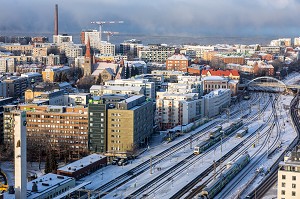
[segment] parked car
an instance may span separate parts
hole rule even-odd
[[[113,165],[117,165],[121,158],[114,158],[111,163]]]
[[[124,158],[120,159],[118,162],[118,166],[123,166],[128,164],[128,160]]]

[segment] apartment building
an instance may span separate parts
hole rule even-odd
[[[62,44],[66,42],[70,43],[70,42],[74,41],[72,40],[72,36],[65,34],[61,35],[53,35],[53,43],[58,44]]]
[[[33,46],[31,45],[22,45],[19,43],[15,43],[11,44],[5,44],[0,47],[4,48],[7,52],[8,51],[14,54],[15,55],[19,56],[22,55],[30,55],[32,54]]]
[[[89,126],[89,133],[90,137],[89,142],[89,150],[97,152],[106,152],[108,156],[129,156],[134,154],[136,149],[145,144],[149,137],[153,131],[153,120],[154,122],[153,106],[152,102],[146,100],[145,96],[139,95],[129,97],[126,95],[104,95],[100,97],[96,97],[90,101],[89,108],[89,115],[90,119]]]
[[[115,156],[129,156],[135,154],[136,150],[141,146],[145,146],[149,138],[153,131],[153,123],[154,119],[153,104],[151,101],[147,100],[144,95],[137,95],[128,98],[124,100],[118,102],[114,102],[110,101],[108,106],[109,108],[107,111],[107,149],[108,155]]]
[[[98,48],[101,54],[109,54],[113,56],[115,55],[115,45],[108,42],[102,41],[101,42],[98,46],[99,46]]]
[[[216,76],[228,78],[234,80],[238,80],[240,79],[240,75],[238,71],[239,70],[231,70],[202,70],[201,76],[204,77],[212,76]]]
[[[2,81],[5,82],[5,83],[7,87],[6,92],[7,92],[6,95],[8,97],[19,98],[23,96],[28,86],[28,79],[25,77],[13,76],[9,76],[11,77],[6,77],[8,78]]]
[[[51,149],[56,151],[57,155],[61,158],[66,156],[71,159],[77,159],[84,155],[88,153],[88,109],[81,106],[67,107],[69,106],[59,106],[43,105],[39,106],[32,104],[25,104],[18,107],[21,110],[26,110],[27,131],[27,135],[31,142],[45,144],[45,147],[51,147]],[[4,111],[4,118],[6,114]]]
[[[178,125],[184,125],[194,121],[200,118],[203,114],[203,100],[199,99],[199,95],[196,93],[179,93],[161,92],[157,92],[156,105],[156,123],[159,127],[160,130],[170,129]]]
[[[138,52],[139,61],[140,60],[147,62],[152,62],[165,63],[167,59],[175,53],[175,48],[173,47],[161,45],[151,45],[147,47],[146,47]]]
[[[43,80],[43,79],[41,74],[37,72],[27,72],[29,73],[25,73],[21,74],[21,77],[23,77],[27,79],[28,85],[32,84],[30,83],[35,83],[42,82]]]
[[[140,87],[144,88],[144,95],[148,98],[155,100],[155,83],[153,82],[151,82],[147,79],[115,79],[117,80],[106,81],[105,84],[107,86],[118,86],[125,87],[123,86],[136,87]]]
[[[90,46],[93,48],[98,48],[99,46],[99,44],[101,40],[101,35],[99,31],[97,30],[85,30],[81,32],[81,43],[87,45],[88,41],[89,38],[90,42]]]
[[[166,60],[166,66],[167,70],[178,71],[180,71],[187,72],[189,64],[189,59],[185,56],[181,54],[177,54],[173,55]]]
[[[67,73],[70,69],[70,67],[66,66],[47,66],[45,70],[42,73],[44,83],[45,82],[55,82],[57,77],[61,74],[59,73]]]
[[[231,100],[231,91],[228,89],[218,89],[213,91],[212,91],[208,94],[207,94],[202,97],[204,102],[204,116],[209,118],[213,117],[217,115],[221,112],[223,108],[227,108],[230,104]]]
[[[300,186],[300,180],[299,182],[300,176],[300,148],[298,144],[294,150],[290,152],[284,157],[284,161],[280,162],[279,165],[278,176],[277,197],[279,199],[294,199],[299,198],[300,194],[299,188]]]
[[[0,56],[0,73],[11,72],[15,72],[15,62],[13,58],[9,57],[3,57],[1,58]]]
[[[32,51],[32,56],[34,57],[38,57],[47,56],[47,47],[34,47]]]
[[[270,46],[291,46],[292,42],[291,44],[291,38],[280,38],[276,40],[272,40],[270,43]]]
[[[150,72],[152,73],[150,74],[157,75],[162,75],[164,78],[166,82],[178,82],[178,76],[183,76],[187,73],[182,71],[177,71],[161,70],[154,70]]]
[[[239,81],[237,80],[230,80],[230,79],[218,76],[208,76],[203,78],[203,89],[204,93],[208,93],[215,90],[220,89],[230,89],[232,95],[236,95],[237,94]]]
[[[122,86],[115,86],[97,85],[93,85],[90,89],[90,93],[95,96],[100,96],[106,94],[122,94],[130,96],[137,95],[143,95],[145,92],[145,88],[143,87]]]

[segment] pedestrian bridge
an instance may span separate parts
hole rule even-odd
[[[289,90],[296,90],[300,89],[300,85],[294,84],[286,84],[283,82],[273,77],[267,76],[263,76],[265,77],[259,77],[249,81],[245,84],[245,88],[246,86],[248,90],[253,90],[271,92],[285,92]]]

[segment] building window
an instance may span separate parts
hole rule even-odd
[[[296,176],[292,176],[292,180],[295,181],[296,180]]]
[[[286,177],[285,175],[284,175],[282,175],[282,179],[284,179],[285,181]]]
[[[296,196],[296,192],[294,191],[292,191],[292,196]]]
[[[292,188],[296,188],[296,184],[292,184]]]
[[[282,187],[285,187],[286,183],[282,183]]]
[[[285,190],[282,190],[281,193],[281,195],[285,195]]]

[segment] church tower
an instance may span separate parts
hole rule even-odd
[[[88,36],[88,41],[86,47],[86,51],[84,65],[84,76],[88,76],[92,74],[92,64],[93,64],[92,62],[93,58],[92,60],[91,50],[90,43],[90,39]]]

